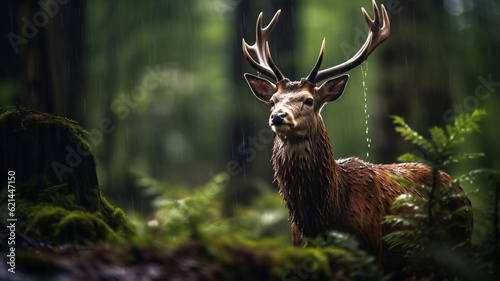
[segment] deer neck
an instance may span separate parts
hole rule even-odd
[[[278,184],[280,192],[289,210],[289,217],[306,237],[314,237],[326,230],[331,229],[331,223],[337,219],[329,216],[339,214],[330,210],[336,207],[341,200],[340,188],[337,183],[341,172],[338,168],[333,157],[331,146],[324,123],[320,120],[315,134],[305,138],[296,139],[279,136],[275,137],[272,160],[275,173],[274,177]]]

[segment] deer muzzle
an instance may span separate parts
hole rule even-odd
[[[287,114],[286,112],[279,112],[271,114],[271,125],[283,125]]]

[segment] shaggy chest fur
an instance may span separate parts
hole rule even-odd
[[[291,139],[276,137],[274,143],[272,160],[275,173],[274,177],[278,184],[280,191],[289,210],[289,216],[291,220],[300,230],[305,237],[314,237],[327,230],[334,229],[338,220],[343,216],[334,210],[342,207],[343,198],[336,185],[337,179],[336,169],[332,168],[336,165],[331,152],[331,147],[327,135],[322,134],[315,138]]]

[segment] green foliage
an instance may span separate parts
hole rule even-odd
[[[194,238],[198,237],[201,233],[199,232],[213,230],[214,226],[218,231],[223,225],[218,224],[220,216],[219,210],[213,202],[223,189],[223,184],[227,179],[227,175],[219,174],[204,186],[196,188],[193,195],[179,199],[165,196],[157,199],[154,204],[158,207],[157,217],[160,221],[160,225],[166,229],[166,234],[175,239],[181,236],[185,233]]]
[[[103,241],[107,239],[111,236],[118,238],[114,231],[99,217],[87,212],[75,210],[71,211],[61,207],[47,206],[39,206],[33,208],[33,212],[29,216],[30,223],[26,231],[26,235],[33,236],[42,237],[59,241],[83,241],[88,242]]]
[[[38,196],[38,201],[50,202],[56,206],[60,206],[67,209],[72,209],[75,204],[75,194],[67,194],[69,192],[61,190],[69,185],[67,183],[63,183],[63,184],[51,186],[44,189]]]
[[[235,207],[235,216],[230,218],[224,217],[221,211],[223,194],[230,178],[224,173],[217,174],[207,183],[187,192],[137,171],[133,171],[144,194],[153,197],[154,216],[147,222],[137,214],[131,218],[137,230],[134,244],[146,247],[152,243],[158,247],[166,247],[172,250],[175,256],[188,253],[205,268],[212,268],[218,274],[217,280],[300,280],[306,276],[307,280],[383,280],[383,274],[374,263],[374,258],[360,249],[357,241],[349,235],[333,232],[322,238],[312,240],[308,246],[303,248],[293,247],[282,232],[278,234],[272,231],[286,223],[287,235],[290,230],[286,209],[277,194],[263,189],[260,195],[252,204],[252,208],[240,206]]]
[[[196,239],[214,231],[222,231],[227,227],[227,223],[222,220],[219,201],[217,198],[223,190],[228,179],[226,174],[219,174],[213,177],[207,184],[198,187],[190,194],[176,194],[168,184],[149,177],[143,173],[134,170],[134,173],[138,178],[139,185],[143,188],[143,194],[155,197],[152,202],[155,211],[154,218],[148,222],[148,226],[154,228],[160,236],[168,237],[171,242],[176,242],[190,238]],[[140,220],[135,221],[141,231],[147,231],[147,227],[141,224]]]
[[[5,106],[0,106],[0,114],[2,114],[8,112],[13,111],[18,109],[19,108],[13,105],[3,105]]]
[[[448,124],[443,128],[437,126],[430,129],[431,139],[426,139],[406,124],[403,118],[397,116],[393,116],[394,123],[396,124],[396,131],[400,133],[404,139],[409,141],[425,150],[431,159],[425,159],[412,153],[407,153],[398,158],[399,161],[410,162],[421,162],[437,169],[442,169],[453,163],[457,163],[464,160],[474,159],[484,155],[483,153],[454,153],[454,148],[465,141],[465,137],[475,132],[480,132],[478,123],[486,114],[485,110],[477,109],[470,114],[458,115],[452,124]]]
[[[355,280],[361,279],[364,280],[384,280],[389,279],[389,276],[383,276],[381,270],[374,264],[375,258],[364,251],[360,249],[358,241],[352,236],[346,233],[332,231],[327,233],[325,237],[320,237],[311,241],[311,246],[321,248],[335,247],[347,250],[350,254],[345,257],[346,261],[348,261],[352,269],[353,269],[349,278]]]
[[[457,146],[465,141],[466,136],[479,131],[478,123],[485,115],[485,110],[476,110],[472,113],[459,115],[452,124],[447,124],[445,128],[435,127],[430,129],[431,139],[426,139],[408,126],[403,119],[397,116],[393,117],[396,129],[404,138],[419,146],[427,152],[427,160],[413,153],[406,153],[397,160],[403,161],[420,162],[430,166],[432,175],[431,180],[422,186],[400,177],[392,176],[390,177],[400,182],[400,188],[413,188],[424,194],[425,198],[410,194],[403,194],[395,200],[391,208],[392,214],[384,217],[383,223],[390,225],[397,230],[385,236],[384,241],[391,247],[399,247],[405,249],[421,262],[422,269],[429,266],[428,270],[436,267],[435,262],[437,258],[436,247],[447,249],[444,253],[457,252],[470,246],[470,240],[462,241],[453,241],[449,234],[458,232],[467,233],[472,231],[467,218],[471,216],[471,206],[454,207],[459,202],[465,202],[465,194],[458,184],[464,181],[471,181],[480,174],[484,174],[485,170],[475,170],[469,171],[446,184],[441,186],[441,179],[444,175],[440,171],[451,164],[460,163],[465,160],[474,159],[484,155],[480,153],[456,153]]]
[[[59,118],[58,119],[71,125],[78,133],[83,134],[89,134],[89,131],[88,131],[84,128],[76,121],[69,118],[60,116],[56,116],[55,118]]]
[[[262,194],[251,204],[256,208],[251,208],[240,206],[235,206],[235,217],[225,217],[222,211],[223,201],[222,195],[228,183],[228,175],[224,173],[217,174],[206,184],[195,188],[190,192],[185,192],[186,188],[181,188],[169,185],[167,182],[154,179],[143,173],[135,170],[133,174],[137,177],[137,182],[145,196],[152,197],[152,205],[154,209],[154,217],[147,222],[142,221],[138,215],[132,219],[140,234],[147,236],[151,229],[159,236],[168,237],[167,243],[176,243],[181,240],[218,235],[219,236],[237,236],[244,240],[256,240],[267,237],[281,236],[289,233],[289,223],[287,219],[287,211],[281,202],[281,198],[267,189],[261,190]]]
[[[474,209],[475,225],[477,220],[481,220],[480,224],[475,230],[475,250],[477,254],[483,261],[481,268],[486,272],[494,272],[498,278],[500,275],[500,170],[488,170],[486,181],[482,181],[484,187],[481,193],[476,194],[482,202],[482,208]]]

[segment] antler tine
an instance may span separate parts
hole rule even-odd
[[[374,49],[384,41],[389,36],[390,32],[390,23],[387,12],[383,4],[381,5],[382,11],[382,27],[380,27],[380,13],[375,1],[373,0],[373,5],[375,14],[373,21],[363,7],[362,12],[369,27],[371,32],[373,32],[374,36],[372,40],[374,42],[370,46],[367,53],[366,53],[365,57],[368,57]]]
[[[312,83],[315,83],[316,76],[322,63],[325,46],[325,37],[322,42],[322,47],[321,45],[320,53],[318,57],[317,61],[315,65],[308,76],[307,75],[306,80]]]
[[[267,41],[270,34],[277,22],[280,14],[282,10],[278,10],[269,24],[264,28],[262,28],[262,19],[263,13],[261,12],[257,20],[256,27],[256,42],[252,45],[247,44],[243,38],[242,45],[244,54],[247,60],[253,68],[268,76],[273,78],[277,81],[281,81],[284,77],[272,60],[270,54],[269,47]],[[249,51],[256,54],[258,62],[255,61],[249,53]]]
[[[359,65],[366,60],[376,47],[386,40],[390,33],[390,23],[388,15],[384,5],[381,5],[382,15],[382,27],[380,27],[380,13],[375,0],[373,0],[374,19],[373,21],[363,7],[362,12],[369,28],[369,33],[364,44],[358,52],[350,59],[342,64],[319,71],[316,75],[312,75],[316,67],[312,70],[307,79],[313,83],[316,83],[328,78],[341,74]]]

